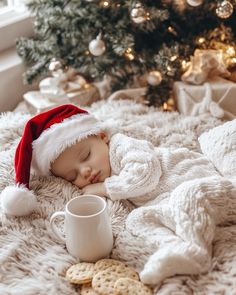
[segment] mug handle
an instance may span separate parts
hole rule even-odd
[[[66,241],[65,236],[64,238],[61,232],[57,227],[55,224],[55,220],[60,216],[64,217],[65,219],[65,212],[61,211],[60,211],[58,212],[53,213],[53,214],[50,219],[50,225],[52,230],[54,234],[57,238],[59,240],[64,243],[66,243]]]

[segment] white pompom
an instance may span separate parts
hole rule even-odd
[[[23,216],[28,215],[33,212],[32,211],[36,209],[37,205],[37,201],[35,196],[32,191],[28,190],[27,188],[23,186],[19,186],[15,185],[16,186],[9,186],[4,189],[0,196],[2,211],[8,215],[19,216]]]

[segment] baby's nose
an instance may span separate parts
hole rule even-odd
[[[91,168],[87,166],[86,167],[82,167],[81,170],[81,174],[84,178],[88,178],[90,176],[91,172]]]

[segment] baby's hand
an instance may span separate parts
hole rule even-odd
[[[103,197],[107,197],[107,194],[104,183],[102,182],[98,183],[90,184],[86,186],[82,189],[82,193],[85,194],[93,194]]]

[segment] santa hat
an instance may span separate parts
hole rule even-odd
[[[86,111],[70,104],[66,104],[37,115],[30,119],[25,126],[22,137],[16,149],[14,165],[15,169],[15,179],[16,185],[6,187],[2,192],[0,196],[3,212],[10,215],[19,216],[29,215],[37,206],[37,202],[36,197],[33,192],[29,190],[30,171],[32,169],[35,174],[45,176],[50,174],[50,165],[66,148],[83,139],[91,135],[99,134],[102,130],[102,124],[93,116]]]

